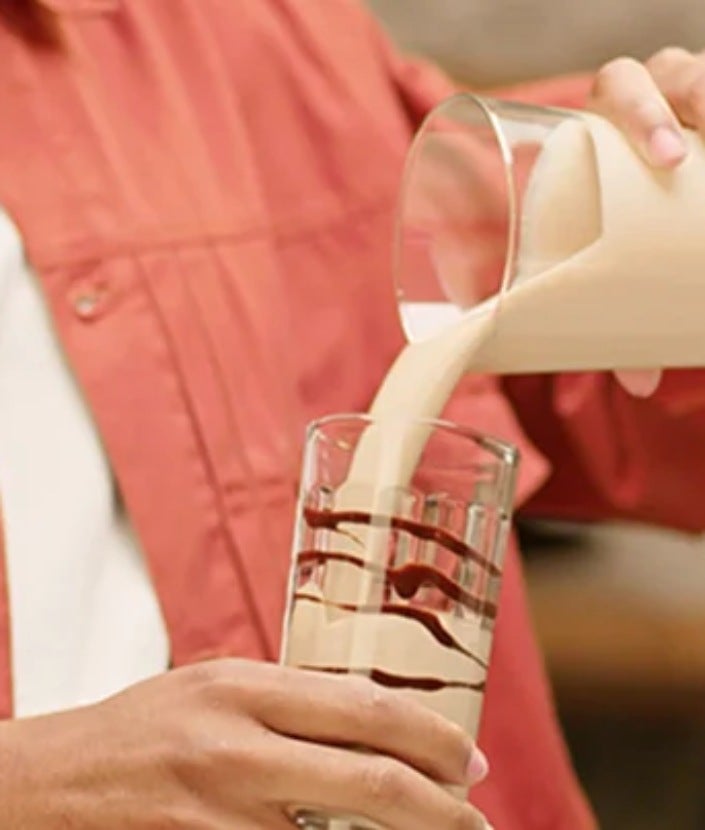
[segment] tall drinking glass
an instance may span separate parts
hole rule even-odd
[[[282,655],[284,665],[339,675],[358,674],[416,700],[458,724],[473,737],[477,736],[495,620],[518,461],[517,451],[511,446],[452,423],[339,415],[313,423],[308,430],[300,491]],[[333,830],[371,827],[361,803],[360,817],[320,815],[312,804],[298,813],[299,827]],[[405,464],[390,464],[389,446],[404,447]]]
[[[584,116],[577,112],[518,104],[460,93],[439,104],[426,118],[414,140],[407,159],[397,217],[394,270],[400,313],[407,338],[412,342],[429,337],[450,326],[493,294],[501,298],[516,278],[520,258],[522,277],[545,267],[547,258],[558,263],[596,240],[600,235],[600,196],[593,149],[587,132],[572,148],[586,157],[577,175],[574,157],[557,166],[556,180],[543,179],[540,199],[558,207],[551,222],[550,239],[541,227],[541,262],[532,261],[534,228],[522,218],[527,187],[536,177],[536,166],[552,136],[568,124],[583,130]],[[569,194],[579,193],[581,211],[559,209]]]
[[[408,153],[398,207],[394,251],[394,273],[401,320],[409,342],[422,341],[451,329],[478,333],[467,356],[474,369],[494,373],[631,370],[620,377],[635,391],[652,389],[657,377],[645,368],[705,366],[705,340],[702,336],[703,273],[705,248],[701,216],[705,195],[705,142],[696,131],[684,129],[688,158],[671,171],[656,171],[642,159],[636,148],[617,127],[597,114],[519,104],[460,93],[439,104],[425,119]]]

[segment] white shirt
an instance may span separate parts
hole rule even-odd
[[[57,342],[38,282],[25,260],[18,232],[5,213],[0,209],[0,482],[12,626],[12,659],[16,716],[29,716],[97,701],[135,682],[166,669],[169,657],[167,633],[145,563],[117,500],[111,471],[89,412]]]

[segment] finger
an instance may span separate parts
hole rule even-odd
[[[634,397],[643,398],[648,398],[656,391],[660,384],[662,374],[660,370],[649,370],[645,371],[616,371],[615,376],[622,387],[630,394]]]
[[[440,786],[405,764],[385,756],[364,754],[342,748],[317,745],[278,736],[272,743],[273,755],[269,762],[271,771],[268,782],[268,790],[276,801],[285,808],[298,805],[319,809],[326,814],[359,816],[391,830],[486,830],[487,825],[480,813],[462,800],[451,795]]]
[[[436,780],[452,784],[476,783],[487,775],[486,759],[463,730],[429,709],[361,677],[339,677],[316,672],[262,665],[260,685],[248,703],[249,712],[269,729],[279,733],[318,742],[363,747],[400,759]]]
[[[591,108],[608,118],[626,134],[647,162],[653,166],[668,168],[678,165],[687,155],[687,147],[676,117],[645,66],[629,58],[620,58],[608,64],[600,70],[596,78],[591,99]]]
[[[693,54],[679,48],[667,48],[653,56],[646,64],[655,81],[672,107],[675,113],[684,124],[705,133],[705,64],[702,56]]]

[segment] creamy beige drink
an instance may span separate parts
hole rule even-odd
[[[426,363],[434,363],[436,350],[456,351],[466,371],[509,373],[705,366],[705,340],[701,315],[705,302],[705,235],[702,228],[705,205],[705,145],[695,133],[687,131],[690,157],[676,170],[656,172],[645,164],[618,130],[600,117],[585,115],[566,120],[551,133],[535,163],[522,199],[516,275],[509,289],[464,314],[446,303],[408,304],[402,309],[418,330],[435,328],[434,320],[448,320],[445,346],[428,344]]]
[[[322,428],[316,442],[309,441],[297,526],[289,610],[282,657],[286,664],[321,672],[363,675],[440,713],[472,735],[477,735],[486,681],[500,585],[503,553],[509,526],[516,458],[512,449],[445,424],[380,416],[373,420],[360,417],[354,434]],[[301,827],[335,830],[372,827],[364,818],[320,816],[312,805],[300,814]],[[391,375],[399,380],[402,370],[410,381],[415,361],[404,360]],[[462,786],[456,796],[466,797]]]
[[[308,530],[326,528],[326,543],[297,551],[296,582],[286,653],[289,664],[336,673],[354,673],[369,677],[434,709],[472,734],[477,733],[490,652],[492,630],[497,612],[497,591],[502,570],[454,534],[439,530],[436,526],[392,516],[355,511],[322,511],[306,509],[301,520]],[[375,534],[388,536],[388,547],[374,558],[370,557],[365,531],[378,518]],[[427,544],[427,556],[413,555],[410,549]],[[350,533],[360,534],[360,544],[352,543]],[[503,530],[508,517],[496,517]],[[366,584],[359,578],[362,571],[370,578]],[[358,601],[352,601],[351,585]]]
[[[473,487],[468,487],[464,509],[468,520],[457,532],[437,540],[427,562],[418,553],[441,520],[404,507],[413,492],[412,481],[432,430],[426,425],[400,429],[398,416],[411,420],[437,417],[466,371],[516,372],[705,365],[705,336],[702,320],[705,303],[705,246],[701,213],[705,206],[705,152],[699,139],[690,135],[691,157],[681,170],[657,175],[645,166],[614,127],[595,117],[565,121],[548,140],[525,192],[517,279],[503,297],[493,297],[431,338],[406,346],[387,376],[370,411],[375,418],[358,441],[344,480],[321,501],[302,510],[295,554],[295,576],[284,659],[289,664],[326,671],[363,673],[422,702],[477,735],[500,577],[497,546],[503,546],[509,507],[493,516],[493,543],[486,549],[472,525]],[[366,826],[362,819],[329,827]],[[418,312],[433,315],[433,307]]]

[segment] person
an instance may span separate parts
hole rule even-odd
[[[300,447],[305,421],[328,411],[364,410],[402,343],[387,264],[399,175],[413,131],[429,107],[452,90],[433,68],[400,57],[354,0],[0,0],[0,466],[4,535],[0,660],[0,826],[8,828],[180,828],[257,830],[291,827],[291,809],[302,804],[359,815],[393,830],[479,830],[489,820],[500,830],[586,830],[595,824],[570,768],[528,618],[516,542],[510,546],[480,742],[493,768],[464,805],[448,796],[444,784],[476,784],[487,772],[482,754],[455,727],[368,682],[276,667]],[[518,498],[526,510],[595,517],[622,515],[694,528],[702,524],[693,494],[701,490],[703,386],[698,372],[668,373],[652,399],[629,397],[608,375],[466,380],[448,408],[453,417],[516,442],[524,455]],[[622,126],[650,164],[668,168],[684,161],[680,123],[705,130],[705,63],[700,56],[667,49],[645,66],[623,57],[600,70],[596,79],[574,79],[525,90],[526,99],[570,105],[587,103]]]

